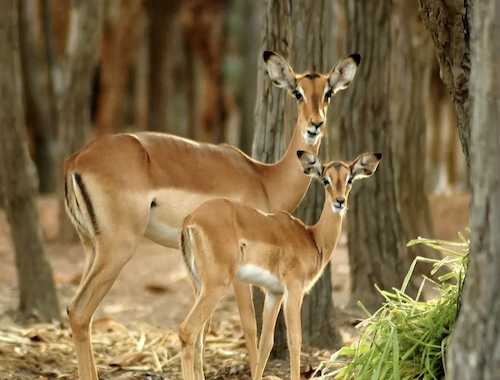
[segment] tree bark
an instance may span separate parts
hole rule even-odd
[[[380,288],[389,290],[395,287],[400,287],[408,268],[405,259],[405,240],[397,202],[392,150],[390,145],[391,125],[389,104],[391,67],[388,63],[391,53],[391,26],[392,4],[390,0],[367,2],[363,0],[346,1],[346,50],[359,53],[366,58],[360,66],[352,89],[346,93],[340,129],[342,157],[352,159],[362,152],[373,151],[383,152],[383,158],[378,174],[367,181],[361,189],[354,188],[350,198],[350,210],[347,218],[349,259],[351,271],[351,297],[347,307],[357,310],[356,304],[360,300],[366,308],[372,311],[381,306],[382,298],[373,285],[377,284]],[[416,294],[415,289],[410,289],[410,294]]]
[[[11,228],[11,234],[15,250],[20,297],[19,312],[23,321],[48,321],[61,319],[56,291],[51,268],[45,258],[41,231],[38,221],[36,202],[37,174],[26,148],[26,137],[21,96],[20,59],[18,25],[18,6],[15,0],[1,0],[0,5],[1,10],[0,17],[0,86],[2,93],[2,101],[0,107],[0,176],[7,217]]]
[[[20,1],[18,5],[19,9],[19,27],[21,59],[23,78],[25,117],[27,127],[33,138],[33,155],[38,174],[38,188],[41,193],[54,192],[57,181],[56,175],[58,167],[58,145],[56,139],[57,127],[49,103],[49,99],[42,79],[43,75],[42,55],[36,41],[37,30],[36,25],[40,24],[39,16],[33,2]]]
[[[290,57],[291,33],[289,0],[266,0],[261,27],[261,49],[258,56],[258,66],[256,112],[252,157],[262,162],[269,163],[277,162],[283,155],[286,149],[286,142],[289,141],[289,136],[284,129],[285,121],[285,109],[288,95],[281,89],[276,88],[269,79],[262,58],[263,50],[271,50],[286,58]],[[286,358],[288,354],[286,340],[286,331],[283,316],[281,312],[276,327],[274,348],[271,353],[271,358]],[[262,323],[262,312],[264,301],[263,293],[256,288],[254,295],[257,324],[260,333]]]
[[[475,0],[419,0],[421,17],[432,38],[440,68],[441,78],[447,87],[455,105],[458,131],[466,161],[469,167],[470,129],[470,117],[471,119],[469,93],[470,59],[469,37],[470,37],[471,6]]]
[[[150,72],[149,83],[149,102],[148,129],[153,131],[172,132],[173,127],[169,123],[169,77],[168,73],[171,36],[172,27],[171,29],[172,20],[176,13],[181,2],[180,0],[149,0],[147,3],[147,8],[149,20],[149,42],[150,46],[149,51]]]
[[[103,134],[116,133],[122,129],[124,117],[126,87],[129,76],[129,70],[134,56],[137,52],[139,41],[145,21],[145,15],[143,11],[143,0],[107,0],[105,4],[105,12],[103,34],[101,45],[101,53],[98,100],[97,105],[96,128],[97,134]]]
[[[201,101],[201,118],[196,138],[201,141],[214,143],[221,140],[222,134],[223,88],[222,78],[223,62],[223,54],[225,42],[225,10],[228,5],[228,0],[184,0],[181,15],[186,37],[194,56],[200,60],[202,72],[202,81],[205,85]]]
[[[58,103],[59,125],[61,135],[62,161],[70,154],[83,146],[87,141],[90,135],[90,104],[92,85],[99,56],[99,48],[101,40],[103,23],[103,2],[99,0],[79,0],[71,2],[70,19],[68,37],[65,53],[60,62],[56,63],[60,77],[60,83],[56,88]],[[71,241],[75,239],[76,235],[73,227],[65,215],[63,203],[61,195],[60,239],[64,241]]]
[[[460,313],[451,338],[448,354],[448,369],[447,378],[453,379],[482,380],[497,379],[500,372],[500,348],[498,344],[500,327],[500,234],[500,172],[497,165],[500,160],[500,130],[497,123],[500,118],[500,89],[497,84],[500,79],[500,52],[497,48],[500,31],[500,5],[497,1],[475,0],[471,47],[471,79],[472,113],[470,163],[471,187],[471,226],[472,230],[469,261],[463,293]]]
[[[426,138],[424,93],[427,89],[427,83],[421,79],[423,73],[427,72],[428,60],[431,55],[432,45],[419,15],[417,2],[394,1],[393,22],[393,36],[391,58],[392,63],[390,80],[391,86],[391,97],[390,104],[393,129],[392,138],[392,147],[394,154],[394,175],[396,182],[396,189],[401,217],[403,224],[404,242],[419,237],[433,237],[433,228],[425,185],[426,168],[425,164]],[[441,259],[439,252],[423,245],[416,245],[407,249],[409,264],[418,256]],[[434,265],[418,261],[414,274],[430,276]]]
[[[338,59],[336,52],[331,43],[336,33],[334,25],[326,28],[334,18],[336,1],[328,0],[316,0],[312,2],[308,0],[300,0],[294,2],[291,15],[293,27],[292,32],[292,66],[298,70],[308,70],[324,73],[329,72]],[[332,282],[331,281],[331,268],[329,263],[323,274],[309,294],[304,297],[302,309],[302,323],[303,343],[319,347],[336,349],[342,347],[343,343],[340,333],[335,324]],[[318,220],[324,206],[324,187],[316,181],[313,181],[307,193],[295,213],[302,221],[309,225],[315,224]],[[320,157],[325,163],[331,160],[328,138],[325,138],[321,146]],[[331,126],[326,127],[331,131]]]

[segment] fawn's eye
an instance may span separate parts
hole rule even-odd
[[[293,94],[298,101],[302,100],[303,99],[303,95],[297,90],[296,89],[293,93]]]
[[[353,179],[354,178],[350,177],[347,179],[347,185],[350,185],[348,186],[352,185]]]
[[[325,94],[324,97],[325,101],[331,100],[330,99],[332,96],[333,95],[332,90],[328,90]]]
[[[324,180],[323,178],[323,182],[325,186],[329,186],[330,184],[329,180],[325,178]]]

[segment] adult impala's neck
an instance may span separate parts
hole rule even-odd
[[[315,225],[310,227],[310,228],[315,240],[317,248],[323,252],[322,258],[323,262],[321,264],[323,268],[326,265],[330,259],[336,247],[341,231],[342,227],[343,215],[332,212],[331,201],[325,200],[322,213],[319,220]]]
[[[280,161],[274,164],[264,165],[262,169],[263,176],[265,180],[265,185],[271,208],[270,212],[275,212],[283,210],[291,212],[297,207],[305,194],[311,182],[311,177],[305,176],[297,160],[297,150],[304,150],[317,155],[319,150],[321,140],[319,139],[317,145],[311,146],[306,144],[298,125],[297,125],[292,136],[288,149]]]

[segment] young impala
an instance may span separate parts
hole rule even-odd
[[[182,344],[182,369],[185,380],[204,379],[203,371],[194,365],[203,348],[203,327],[232,283],[239,281],[261,287],[266,293],[261,334],[256,371],[252,372],[254,380],[261,380],[273,343],[274,329],[279,310],[284,298],[284,312],[290,357],[291,380],[300,380],[300,354],[302,338],[300,311],[304,293],[312,287],[329,261],[335,248],[340,234],[348,196],[353,181],[371,176],[377,168],[382,155],[378,153],[364,153],[350,163],[335,161],[323,166],[315,155],[302,151],[297,152],[303,172],[323,182],[325,186],[325,200],[322,213],[317,224],[308,226],[286,212],[268,214],[244,204],[220,198],[205,202],[185,219],[181,234],[181,246],[185,262],[197,293],[196,302],[179,330],[179,337]],[[288,191],[288,185],[282,192]]]
[[[236,148],[226,145],[203,144],[166,134],[147,132],[104,136],[96,139],[67,159],[65,165],[65,202],[66,210],[85,247],[86,263],[82,279],[76,294],[68,306],[68,315],[74,341],[80,380],[98,380],[90,338],[90,325],[94,312],[116,279],[125,264],[130,260],[143,236],[164,246],[177,248],[179,231],[184,217],[206,200],[224,197],[270,212],[281,210],[293,211],[307,190],[311,180],[302,175],[294,157],[297,150],[306,149],[317,154],[325,127],[326,115],[331,96],[349,85],[355,75],[361,57],[355,53],[342,61],[327,75],[313,73],[295,74],[285,60],[276,54],[265,51],[264,59],[269,76],[274,83],[296,97],[298,113],[296,125],[288,150],[279,162],[269,165],[255,161]],[[235,283],[235,293],[251,365],[254,369],[257,358],[256,329],[250,286]],[[286,184],[293,191],[281,192]]]

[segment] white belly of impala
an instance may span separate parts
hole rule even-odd
[[[249,264],[239,267],[235,278],[239,281],[257,286],[262,287],[274,293],[283,293],[284,289],[278,278],[266,270],[257,266]]]
[[[158,219],[151,217],[149,221],[145,235],[145,237],[160,245],[177,249],[179,246],[179,228],[167,224]]]

